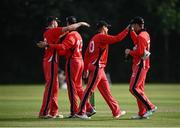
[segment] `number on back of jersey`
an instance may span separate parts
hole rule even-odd
[[[92,40],[89,45],[89,52],[92,53],[94,52],[94,41]]]

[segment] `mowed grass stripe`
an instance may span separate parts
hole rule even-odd
[[[117,99],[122,109],[127,111],[127,115],[126,115],[118,120],[112,118],[111,111],[98,91],[97,89],[95,93],[95,98],[97,114],[93,116],[91,120],[69,119],[55,119],[45,120],[37,118],[39,110],[41,105],[44,88],[44,86],[40,85],[14,85],[10,86],[2,85],[0,87],[0,126],[3,127],[64,127],[180,127],[180,85],[176,84],[177,85],[169,84],[147,84],[145,89],[146,93],[153,103],[155,103],[158,107],[158,111],[148,120],[130,120],[129,117],[137,113],[138,109],[134,98],[129,92],[128,88],[129,84],[115,84],[111,87],[113,96]],[[60,88],[59,93],[59,103],[60,111],[67,117],[69,113],[69,104],[67,92],[66,90],[61,90]]]

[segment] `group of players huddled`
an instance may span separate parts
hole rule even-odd
[[[157,106],[151,103],[147,97],[144,92],[144,87],[145,83],[146,75],[150,67],[150,37],[148,33],[144,28],[144,19],[138,16],[133,18],[130,22],[128,26],[121,32],[114,36],[107,34],[110,26],[106,21],[102,20],[98,21],[96,25],[96,29],[97,33],[92,37],[86,49],[84,57],[82,56],[83,40],[77,29],[82,26],[86,27],[90,27],[89,23],[83,22],[77,22],[77,20],[74,16],[70,16],[66,18],[66,22],[67,26],[63,27],[59,27],[58,24],[59,21],[57,17],[53,16],[49,16],[47,19],[47,25],[45,30],[43,34],[43,40],[38,42],[37,45],[40,48],[44,48],[43,67],[46,84],[45,87],[42,105],[39,114],[39,118],[63,118],[63,115],[60,114],[58,107],[58,91],[59,89],[58,78],[59,56],[65,56],[66,58],[65,73],[69,99],[70,103],[70,114],[68,118],[73,118],[90,119],[92,115],[96,114],[96,111],[89,101],[90,98],[97,87],[98,89],[108,105],[112,112],[113,117],[117,119],[126,114],[126,111],[122,110],[121,109],[116,99],[112,96],[109,84],[104,69],[107,63],[108,51],[109,44],[113,44],[122,41],[129,33],[134,43],[133,49],[125,49],[125,53],[126,57],[132,56],[133,60],[132,69],[132,75],[130,81],[130,86],[129,91],[134,95],[137,100],[139,111],[137,115],[131,117],[131,119],[147,119],[157,110]],[[88,79],[87,85],[85,89],[83,89],[83,85],[82,78]],[[80,104],[78,104],[78,97],[80,100]]]

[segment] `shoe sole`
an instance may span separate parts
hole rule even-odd
[[[138,120],[149,119],[149,117],[145,117],[137,118],[131,118],[133,117],[129,118],[133,120]]]
[[[89,117],[90,117],[96,114],[96,112],[94,112],[86,115]]]
[[[91,119],[91,117],[85,118],[83,118],[79,115],[75,114],[75,117],[78,118],[82,119],[83,120],[87,120]]]

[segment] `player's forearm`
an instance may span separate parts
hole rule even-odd
[[[126,28],[126,29],[123,30],[123,31],[118,34],[118,41],[122,41],[127,35],[129,31],[130,30]]]
[[[129,52],[129,56],[130,55],[133,57],[138,57],[139,55],[139,54],[136,50],[132,50]]]
[[[72,31],[75,30],[81,26],[85,26],[89,27],[90,25],[85,22],[79,22],[74,24],[73,24],[62,28],[62,32]]]
[[[107,44],[111,44],[116,43],[121,41],[126,37],[128,33],[128,29],[123,30],[122,32],[115,36],[110,36],[110,35],[103,39],[105,40],[101,41]]]
[[[62,44],[49,44],[48,47],[53,48],[59,50],[66,50],[65,46]]]
[[[134,57],[142,57],[144,55],[144,51],[145,49],[141,46],[137,46],[139,47],[135,50],[131,50],[129,54]]]
[[[125,29],[124,31],[119,34],[115,36],[107,35],[103,35],[101,38],[101,42],[105,44],[113,44],[118,42],[125,38],[128,33],[128,29]]]

